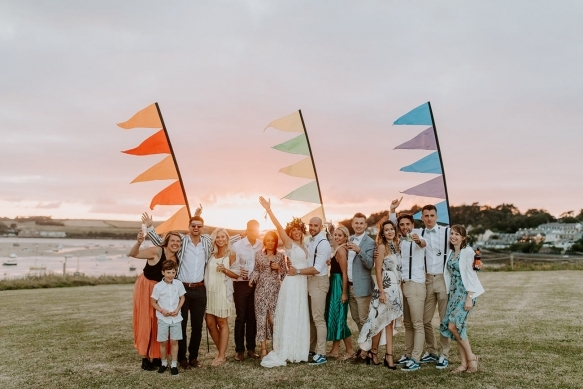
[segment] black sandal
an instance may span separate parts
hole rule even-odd
[[[367,352],[366,363],[368,365],[370,365],[372,361],[373,366],[374,365],[380,365],[380,362],[376,362],[375,364],[374,357],[374,356],[378,356],[376,355],[378,354],[371,351],[369,351]]]
[[[386,352],[384,359],[384,366],[392,370],[396,370],[396,365],[389,365],[388,361],[387,360],[387,356],[394,356],[391,354],[387,354]]]

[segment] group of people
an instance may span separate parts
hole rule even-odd
[[[478,358],[472,351],[466,332],[467,318],[483,288],[473,267],[474,252],[467,244],[467,235],[464,226],[443,227],[437,224],[437,211],[433,205],[425,206],[422,211],[423,229],[415,229],[412,214],[395,214],[402,199],[392,201],[388,219],[380,222],[376,241],[367,235],[367,217],[357,212],[352,219],[353,235],[344,225],[326,230],[320,218],[312,217],[307,227],[302,220],[295,218],[284,228],[272,211],[270,201],[260,197],[259,201],[276,228],[259,239],[259,223],[254,220],[248,221],[245,236],[230,237],[225,229],[219,228],[210,235],[202,233],[204,226],[200,207],[189,221],[189,234],[170,232],[162,239],[153,229],[151,216],[144,214],[141,219],[147,225],[147,235],[156,246],[139,250],[145,236],[141,230],[129,256],[146,259],[144,270],[136,282],[134,293],[134,344],[142,358],[142,369],[163,372],[168,368],[166,357],[169,352],[172,357],[170,372],[178,375],[178,366],[184,369],[201,367],[198,357],[204,319],[218,352],[211,365],[218,366],[226,362],[229,337],[228,319],[234,305],[236,317],[234,328],[235,360],[241,361],[247,358],[261,359],[261,365],[267,367],[283,366],[288,362],[307,362],[313,365],[325,364],[329,358],[377,365],[381,363],[378,356],[379,346],[385,345],[384,366],[394,370],[400,365],[403,371],[418,371],[420,364],[435,363],[436,368],[443,369],[449,366],[450,339],[457,340],[461,363],[453,373],[477,371]],[[393,334],[401,325],[405,330],[404,355],[393,361]],[[358,329],[358,349],[354,352],[347,320],[348,310]],[[439,346],[431,323],[437,306],[440,320]],[[191,324],[188,346],[186,341],[189,316]],[[344,343],[345,354],[339,355],[340,343]],[[272,340],[272,348],[268,353],[268,340]],[[333,346],[327,353],[329,340]],[[256,352],[258,342],[261,354]]]

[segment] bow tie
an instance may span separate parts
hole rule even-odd
[[[427,232],[430,233],[436,233],[437,232],[436,229],[428,229]]]
[[[310,242],[313,242],[315,239],[315,237],[310,237]]]

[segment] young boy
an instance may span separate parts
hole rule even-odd
[[[167,358],[166,354],[168,337],[170,337],[172,359],[170,371],[173,376],[178,375],[177,361],[178,353],[178,340],[182,340],[182,332],[181,325],[182,317],[180,311],[185,299],[184,295],[186,292],[182,282],[175,280],[177,269],[177,263],[173,261],[167,260],[162,264],[162,273],[164,277],[162,281],[155,285],[151,297],[151,303],[155,310],[158,321],[158,330],[157,341],[160,342],[160,352],[162,364],[157,373],[164,373],[167,369]]]

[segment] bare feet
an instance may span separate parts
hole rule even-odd
[[[461,365],[455,369],[450,372],[453,374],[458,374],[466,371],[467,370],[467,366]]]
[[[215,367],[219,366],[225,362],[227,361],[226,357],[221,358],[217,357],[213,360],[211,366]]]
[[[267,354],[267,349],[261,349],[261,355],[260,353],[261,358],[265,357]]]
[[[476,355],[475,354],[473,358],[469,360],[469,367],[467,368],[466,373],[473,373],[477,372],[478,368],[478,356]]]

